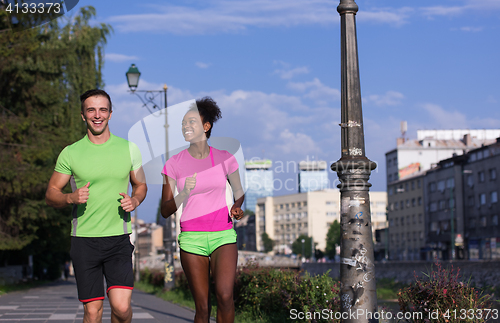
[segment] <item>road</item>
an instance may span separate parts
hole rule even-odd
[[[68,281],[60,281],[52,283],[39,287],[24,291],[13,292],[0,297],[0,323],[7,322],[40,323],[44,322],[57,323],[70,323],[83,321],[83,307],[82,303],[78,301],[75,281],[72,276]],[[183,323],[192,322],[194,317],[194,311],[162,300],[152,295],[141,292],[136,289],[133,293],[132,301],[133,317],[133,322],[156,323],[156,322],[169,323]],[[110,317],[111,310],[107,299],[104,300],[104,309],[103,322],[111,322]]]

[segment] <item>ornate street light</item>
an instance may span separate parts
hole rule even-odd
[[[141,74],[135,64],[132,64],[126,74],[128,85],[131,91],[134,92],[138,86],[139,80]]]
[[[136,90],[138,86],[139,80],[141,74],[135,64],[132,64],[126,74],[128,84],[131,93],[137,96],[150,113],[155,109],[160,108],[155,101],[156,97],[163,93],[164,97],[165,130],[165,143],[166,147],[165,154],[165,162],[169,157],[168,134],[167,96],[167,90],[168,88],[166,84],[163,86],[163,90]],[[175,242],[176,240],[175,233],[172,233],[172,224],[175,223],[175,214],[165,219],[163,228],[164,236],[165,262],[165,267],[164,271],[165,277],[165,288],[170,289],[175,288],[174,254],[175,252]],[[137,224],[137,211],[136,209],[135,218]],[[142,98],[138,93],[144,93]]]
[[[337,10],[341,17],[341,159],[331,165],[332,170],[337,172],[340,182],[339,186],[341,194],[341,251],[340,255],[341,303],[342,311],[356,314],[354,319],[350,316],[342,322],[375,322],[379,320],[367,318],[364,314],[370,313],[374,314],[377,310],[374,259],[369,193],[370,184],[368,182],[371,172],[376,167],[375,163],[366,158],[365,151],[359,72],[355,17],[358,7],[354,0],[341,0]],[[358,317],[357,313],[364,313]]]

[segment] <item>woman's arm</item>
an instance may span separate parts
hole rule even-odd
[[[242,187],[238,169],[236,171],[228,175],[228,179],[232,189],[234,198],[234,203],[231,209],[231,216],[238,220],[243,217],[243,212],[241,209],[244,199],[244,191]]]
[[[176,212],[178,208],[189,195],[191,191],[196,185],[196,173],[191,177],[186,178],[184,188],[179,194],[174,197],[173,195],[176,185],[176,181],[168,176],[164,175],[165,180],[163,185],[162,192],[161,213],[164,218],[167,218],[171,215]]]

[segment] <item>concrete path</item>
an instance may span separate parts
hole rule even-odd
[[[70,323],[83,321],[83,307],[82,303],[78,301],[77,295],[76,284],[73,277],[66,281],[61,281],[52,283],[25,291],[13,292],[0,297],[0,323],[9,322],[38,323],[46,322],[55,323]],[[152,295],[144,293],[136,289],[132,295],[133,322],[156,323],[156,322],[169,323],[185,323],[192,322],[194,317],[194,311],[165,301]],[[111,322],[110,317],[111,310],[107,299],[105,299],[104,306],[103,323]]]

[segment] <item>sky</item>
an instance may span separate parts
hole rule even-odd
[[[138,97],[128,92],[125,73],[133,62],[140,69],[141,76],[138,90],[160,90],[167,84],[169,106],[210,95],[221,107],[223,118],[214,125],[212,137],[232,137],[239,141],[245,159],[267,158],[272,160],[275,168],[276,195],[296,193],[296,190],[279,189],[279,181],[298,178],[294,166],[301,160],[326,160],[329,165],[340,158],[340,17],[336,9],[340,1],[310,0],[264,0],[108,1],[80,0],[78,6],[65,15],[70,16],[83,6],[93,6],[97,12],[95,23],[109,23],[114,29],[106,44],[103,78],[114,105],[110,128],[114,134],[126,138],[133,125],[151,114]],[[367,158],[378,163],[370,178],[371,190],[382,191],[386,190],[385,153],[395,148],[401,121],[408,121],[407,138],[416,139],[416,129],[467,129],[500,128],[500,0],[468,0],[414,1],[358,0],[357,34],[366,152]],[[161,188],[160,184],[150,184],[147,198],[138,210],[139,218],[152,223],[155,219]],[[336,174],[329,171],[332,189],[338,180]],[[155,101],[163,108],[161,96]]]

